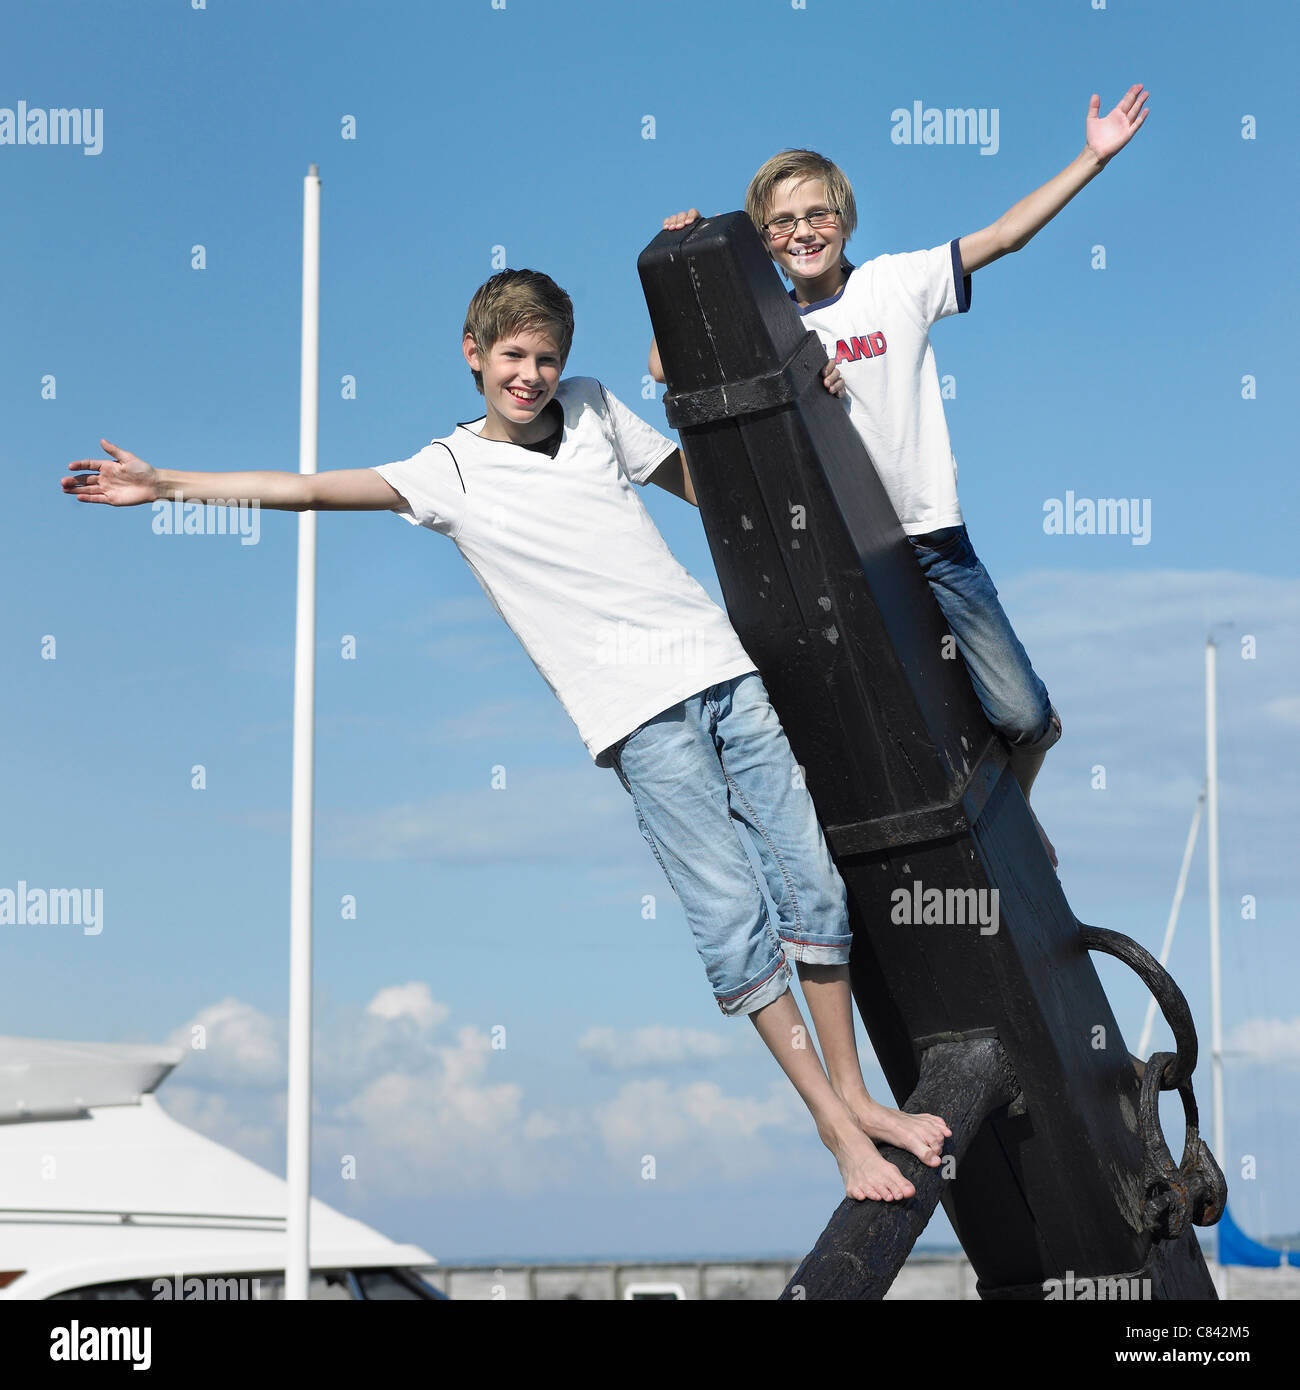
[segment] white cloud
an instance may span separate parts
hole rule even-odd
[[[1300,1016],[1288,1019],[1274,1018],[1253,1018],[1242,1021],[1234,1027],[1225,1042],[1225,1053],[1248,1057],[1255,1062],[1292,1066],[1300,1062]]]
[[[356,1158],[358,1179],[370,1197],[426,1195],[434,1185],[519,1191],[577,1176],[569,1148],[561,1140],[574,1123],[572,1114],[543,1115],[525,1105],[520,1085],[493,1077],[493,1064],[502,1054],[492,1049],[489,1035],[469,1025],[442,1036],[450,1011],[421,981],[381,988],[363,1009],[327,1007],[317,1010],[313,1064],[313,1146],[319,1163],[346,1152]],[[208,1028],[209,1048],[188,1056],[172,1082],[160,1091],[160,1101],[173,1117],[277,1171],[282,1165],[286,1066],[284,1022],[229,998],[195,1016]],[[186,1047],[190,1025],[174,1031],[171,1040]]]
[[[491,1054],[486,1037],[462,1028],[455,1046],[440,1049],[441,1069],[429,1076],[390,1071],[372,1079],[357,1093],[325,1107],[317,1128],[321,1147],[328,1151],[332,1141],[357,1157],[359,1178],[374,1185],[371,1196],[421,1196],[441,1185],[455,1186],[457,1191],[507,1189],[519,1194],[569,1175],[567,1155],[550,1142],[560,1133],[556,1124],[530,1124],[519,1084],[493,1081],[487,1073]]]
[[[428,985],[423,982],[411,982],[400,986],[391,986],[379,991],[366,1007],[366,1012],[375,1017],[387,1020],[410,1018],[422,1032],[428,1031],[446,1019],[450,1012],[450,1007],[435,1001]]]
[[[780,1156],[765,1144],[763,1130],[805,1135],[812,1131],[808,1114],[784,1078],[772,1080],[763,1096],[731,1095],[715,1082],[696,1079],[674,1086],[659,1078],[626,1082],[609,1098],[545,1107],[530,1104],[521,1083],[502,1074],[505,1053],[492,1048],[490,1034],[469,1024],[448,1030],[451,1010],[420,981],[380,989],[364,1008],[318,1008],[315,1033],[313,1146],[317,1164],[332,1169],[345,1153],[355,1159],[358,1200],[415,1199],[441,1189],[518,1194],[624,1185],[638,1176],[641,1156],[654,1153],[666,1186],[779,1174]],[[195,1016],[209,1027],[209,1051],[191,1053],[159,1098],[172,1116],[278,1172],[282,1167],[285,1105],[284,1023],[229,998]],[[698,1030],[648,1027],[623,1031],[591,1029],[578,1050],[620,1066],[698,1063],[734,1050],[726,1040]],[[175,1030],[171,1039],[184,1045],[189,1026]]]
[[[592,1026],[578,1039],[577,1048],[601,1069],[618,1071],[650,1067],[657,1068],[696,1064],[732,1055],[737,1051],[736,1040],[701,1030],[655,1025],[621,1031],[608,1026]]]
[[[186,1049],[195,1060],[187,1067],[186,1079],[198,1072],[231,1087],[280,1085],[285,1074],[283,1030],[278,1023],[250,1005],[233,998],[226,998],[201,1010],[189,1023],[173,1031],[166,1039],[169,1045]]]
[[[661,1079],[625,1083],[611,1100],[595,1105],[592,1113],[608,1159],[627,1176],[636,1173],[646,1155],[655,1158],[656,1181],[675,1188],[692,1182],[751,1179],[779,1167],[779,1155],[770,1149],[761,1132],[767,1128],[785,1135],[803,1135],[813,1127],[808,1112],[785,1079],[771,1082],[766,1097],[728,1096],[717,1083],[697,1080],[675,1087]],[[826,1163],[835,1164],[827,1152]]]

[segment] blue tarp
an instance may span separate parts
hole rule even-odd
[[[1216,1225],[1218,1246],[1217,1257],[1219,1264],[1258,1267],[1279,1267],[1284,1259],[1293,1266],[1300,1267],[1300,1250],[1285,1251],[1259,1243],[1244,1233],[1233,1220],[1226,1206],[1222,1217]]]

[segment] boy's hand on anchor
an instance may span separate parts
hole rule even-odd
[[[680,211],[667,217],[663,221],[663,230],[680,230],[701,218],[702,214],[696,208],[692,208],[687,211]]]
[[[836,364],[828,361],[822,372],[823,385],[834,396],[841,397],[846,394],[846,387]]]

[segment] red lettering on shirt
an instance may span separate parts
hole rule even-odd
[[[835,363],[838,364],[847,361],[856,361],[882,355],[887,347],[885,336],[882,332],[875,332],[870,334],[854,336],[847,340],[842,339],[837,341]]]

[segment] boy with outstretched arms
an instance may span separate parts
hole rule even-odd
[[[852,186],[835,164],[810,150],[785,150],[762,165],[749,184],[745,205],[775,263],[791,282],[790,295],[808,327],[816,331],[828,352],[825,385],[846,400],[849,416],[865,444],[956,641],[985,713],[1010,746],[1012,768],[1027,797],[1047,751],[1060,738],[1060,720],[1003,610],[990,577],[971,546],[957,498],[956,473],[928,330],[938,319],[970,309],[972,273],[1022,247],[1123,148],[1146,119],[1146,91],[1136,83],[1104,119],[1095,93],[1087,113],[1085,149],[1059,175],[1020,201],[988,227],[927,251],[878,256],[854,267],[843,253],[857,223]],[[680,229],[700,215],[695,209],[664,219],[664,229]],[[656,344],[652,342],[649,369],[657,381],[665,380]],[[1040,828],[1045,847],[1055,867],[1056,853]]]
[[[484,414],[401,461],[360,470],[216,474],[161,471],[102,439],[110,458],[72,462],[62,488],[82,501],[122,506],[158,500],[240,499],[283,510],[393,510],[406,521],[448,535],[577,726],[596,764],[613,768],[634,802],[639,829],[680,900],[722,1013],[748,1015],[811,1111],[821,1139],[836,1157],[847,1194],[855,1199],[906,1200],[916,1189],[871,1141],[888,1142],[937,1167],[948,1126],[937,1116],[904,1114],[869,1097],[856,1053],[847,965],[851,940],[845,891],[762,680],[723,612],[672,556],[632,486],[653,482],[694,504],[693,486],[680,451],[592,378],[560,378],[574,332],[571,300],[548,276],[526,271],[501,271],[474,294],[463,330],[463,352],[485,404]],[[789,956],[794,959],[826,1065],[802,1041],[805,1026],[790,989]],[[773,923],[736,827],[737,818],[750,829],[779,918]]]

